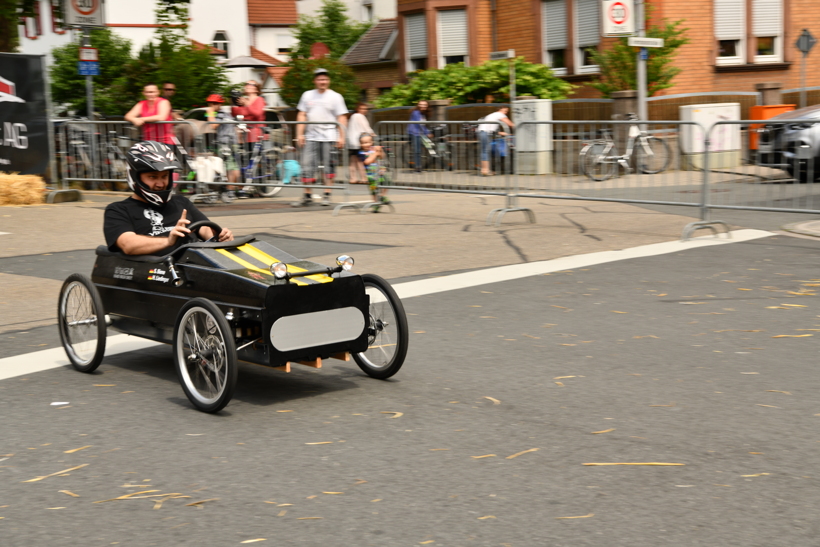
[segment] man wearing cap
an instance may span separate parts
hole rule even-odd
[[[325,184],[332,184],[333,173],[328,173],[331,165],[330,151],[333,145],[343,149],[348,112],[344,100],[340,94],[329,89],[330,79],[328,71],[322,68],[314,70],[314,81],[315,89],[304,92],[297,106],[297,122],[326,122],[339,121],[339,130],[334,123],[312,123],[296,125],[297,143],[303,150],[302,166],[303,170],[303,183],[307,185],[312,184],[316,181],[316,171],[319,166],[325,166]],[[302,200],[293,206],[307,206],[312,204],[310,188],[307,188]],[[321,205],[326,206],[330,205],[330,188],[326,188]]]

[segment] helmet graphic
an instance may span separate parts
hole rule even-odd
[[[148,172],[163,171],[174,171],[182,168],[172,150],[168,145],[153,141],[143,141],[132,146],[126,155],[128,168],[128,180],[129,188],[142,198],[151,206],[155,208],[161,208],[168,202],[172,194],[172,184],[168,186],[166,190],[158,191],[151,190],[141,179],[141,174]]]

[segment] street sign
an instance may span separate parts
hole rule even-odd
[[[79,47],[79,61],[97,62],[99,61],[97,48],[85,47]]]
[[[811,33],[808,29],[803,29],[802,33],[797,40],[795,44],[798,50],[807,55],[816,43],[817,40]]]
[[[646,48],[648,47],[659,48],[664,46],[664,40],[659,38],[635,37],[633,36],[628,38],[628,45],[630,46]]]
[[[635,17],[634,0],[602,0],[602,35],[606,37],[612,37],[630,35],[634,34],[635,30]]]
[[[106,27],[102,0],[64,0],[64,13],[66,26],[102,27]]]
[[[649,55],[648,54],[648,50],[646,47],[642,47],[641,49],[640,47],[640,59],[644,61],[648,60]]]
[[[78,61],[78,74],[82,76],[100,76],[99,62],[89,61]]]
[[[508,50],[491,52],[489,58],[491,60],[500,60],[511,59],[515,57],[515,49],[510,49]]]

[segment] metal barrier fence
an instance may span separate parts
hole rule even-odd
[[[412,140],[407,131],[410,121],[386,121],[375,124],[377,144],[384,146],[388,185],[394,189],[506,196],[506,207],[491,211],[489,219],[499,222],[507,211],[524,211],[533,222],[532,212],[519,204],[524,197],[699,207],[701,221],[708,221],[710,211],[728,209],[820,214],[820,125],[817,119],[720,121],[708,129],[696,123],[675,121],[575,121],[520,122],[514,136],[482,136],[476,127],[484,123],[506,129],[501,122],[451,121],[422,123],[429,133],[426,139]],[[271,195],[288,185],[300,188],[312,187],[302,183],[303,150],[295,144],[295,122],[258,122],[266,131],[266,137],[249,148],[227,148],[216,141],[215,126],[231,125],[244,134],[253,123],[224,122],[191,128],[191,121],[171,124],[191,129],[177,129],[189,166],[177,187],[193,186],[195,195],[218,196],[219,188],[231,184]],[[57,132],[60,167],[64,182],[82,183],[90,188],[125,189],[124,151],[136,137],[135,129],[123,122],[70,121]],[[329,189],[344,190],[348,200],[348,147],[335,152],[336,174]],[[496,176],[482,177],[482,148],[485,153]]]
[[[232,200],[225,191],[242,191],[246,194],[267,197],[275,195],[286,185],[318,191],[343,190],[348,194],[348,147],[337,148],[334,142],[315,163],[312,174],[304,171],[308,163],[303,153],[309,148],[298,146],[296,139],[296,125],[313,125],[307,122],[193,121],[156,122],[172,126],[176,151],[183,168],[177,179],[177,192],[188,195],[194,201],[209,203]],[[78,121],[64,123],[57,133],[58,160],[64,189],[70,184],[78,184],[88,190],[128,190],[125,151],[141,138],[139,130],[127,122]],[[235,129],[221,135],[233,134],[234,138],[225,140],[218,138],[219,126],[230,126]],[[316,184],[306,184],[303,178],[318,179]],[[338,132],[338,121],[321,123],[336,127]]]

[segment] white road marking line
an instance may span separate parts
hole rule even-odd
[[[661,255],[698,248],[746,241],[773,236],[771,232],[748,229],[731,232],[732,238],[728,239],[709,236],[683,241],[678,240],[641,246],[615,251],[605,251],[578,255],[543,261],[489,268],[442,277],[409,282],[393,286],[397,293],[402,299],[517,279],[549,273],[585,267],[623,260]]]
[[[775,235],[770,232],[749,229],[734,231],[731,239],[707,237],[693,239],[685,242],[675,241],[647,245],[616,251],[606,251],[579,255],[537,262],[497,267],[436,278],[398,284],[393,287],[402,299],[512,280],[554,272],[591,266],[628,259],[655,256],[699,248],[754,240]],[[0,359],[0,380],[65,366],[69,364],[62,346],[61,347]],[[118,334],[107,338],[106,357],[156,346],[160,343],[124,334]]]
[[[11,235],[11,233],[4,232],[0,232],[0,235]]]
[[[0,380],[6,379],[65,366],[70,364],[62,347],[57,347],[36,352],[0,359]],[[118,334],[107,338],[105,355],[109,356],[139,350],[158,345],[160,343],[124,334]]]

